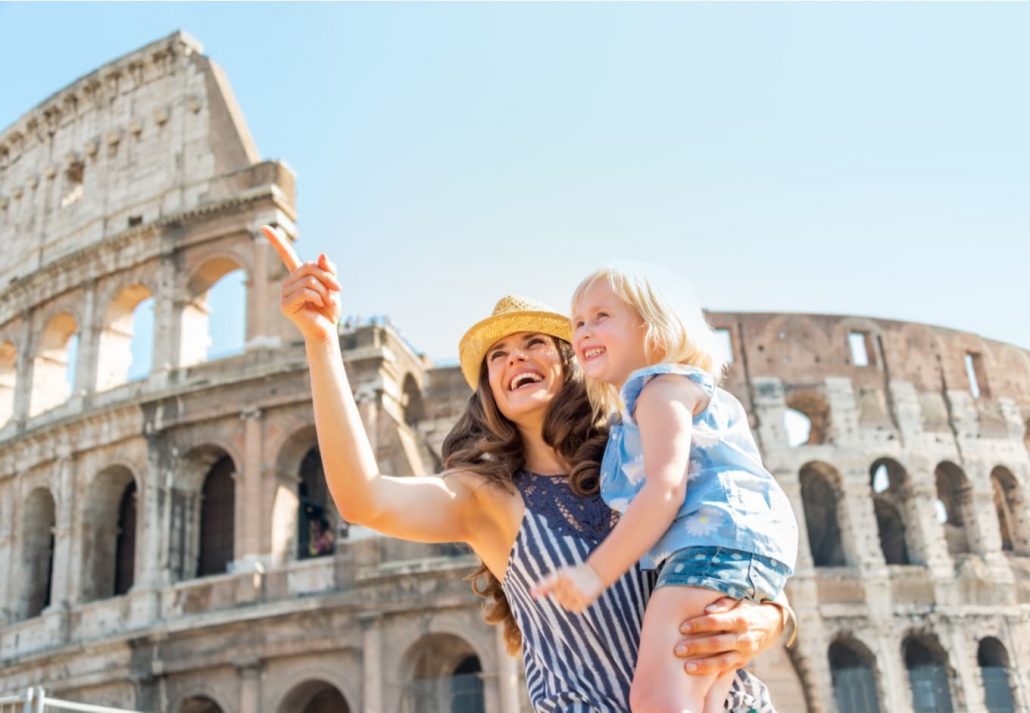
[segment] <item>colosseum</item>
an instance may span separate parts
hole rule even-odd
[[[506,654],[497,631],[484,624],[464,576],[473,564],[458,546],[409,544],[346,525],[336,513],[321,478],[303,345],[276,307],[282,268],[257,226],[273,222],[296,238],[295,179],[287,165],[260,159],[224,74],[187,35],[176,33],[100,67],[49,97],[0,134],[0,564],[0,695],[41,685],[63,698],[133,710],[181,713],[469,712],[506,713],[529,710],[519,662]],[[797,644],[777,647],[752,663],[784,713],[968,711],[978,713],[1030,710],[1030,503],[1025,495],[1030,477],[1030,351],[969,334],[925,325],[859,317],[710,313],[732,358],[725,385],[748,409],[767,464],[791,497],[802,528],[799,568],[788,589],[801,623]],[[433,365],[384,321],[341,328],[346,366],[383,472],[418,475],[439,469],[441,442],[468,398],[458,367]],[[209,293],[220,279],[245,273],[245,345],[235,354],[209,359]],[[153,359],[148,373],[129,375],[135,317],[145,302],[153,305]]]

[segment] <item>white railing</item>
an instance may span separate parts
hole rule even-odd
[[[38,686],[27,689],[24,693],[13,696],[0,696],[0,713],[57,713],[69,711],[77,711],[85,713],[139,713],[125,709],[72,702],[49,697],[43,688]]]

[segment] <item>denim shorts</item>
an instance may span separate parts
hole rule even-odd
[[[760,602],[777,598],[783,590],[791,570],[784,563],[759,555],[727,548],[706,546],[686,548],[675,552],[661,564],[656,588],[669,585],[690,586],[716,591],[738,600],[745,599]]]

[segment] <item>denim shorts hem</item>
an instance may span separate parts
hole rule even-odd
[[[767,557],[730,548],[704,546],[687,548],[674,552],[662,564],[656,586],[691,586],[714,591],[739,600],[746,599],[757,602],[775,599],[783,590],[790,570],[787,565]]]

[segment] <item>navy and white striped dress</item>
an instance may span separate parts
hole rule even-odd
[[[508,562],[502,587],[523,637],[523,658],[530,700],[536,711],[570,713],[618,713],[629,711],[629,694],[637,653],[645,606],[656,578],[656,572],[634,567],[582,614],[569,613],[549,599],[535,600],[528,593],[540,578],[560,567],[580,565],[610,531],[618,517],[598,495],[583,498],[572,493],[568,477],[519,473],[514,480],[525,502],[525,514]],[[743,670],[739,672],[725,709],[737,713],[775,713],[763,683]]]

